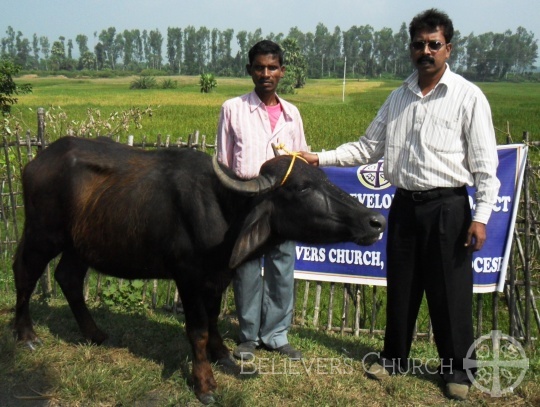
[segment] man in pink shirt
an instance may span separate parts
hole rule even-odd
[[[238,177],[248,179],[256,177],[263,163],[274,157],[272,144],[283,145],[289,151],[305,151],[307,147],[300,113],[295,106],[278,97],[276,90],[280,80],[284,75],[283,52],[277,43],[263,39],[249,50],[249,63],[246,67],[255,85],[255,89],[250,93],[225,101],[221,110],[217,135],[217,152],[219,161],[233,170]],[[234,356],[245,361],[254,359],[254,350],[260,347],[279,352],[293,359],[302,359],[302,354],[290,345],[287,338],[287,333],[292,321],[294,277],[295,242],[287,241],[268,250],[263,257],[246,262],[237,269],[233,281],[234,294],[240,329],[239,337],[240,343],[233,351]],[[264,263],[264,276],[261,274]]]

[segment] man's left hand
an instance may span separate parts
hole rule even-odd
[[[466,247],[470,247],[472,251],[476,251],[480,250],[483,246],[485,242],[487,237],[486,230],[486,225],[479,222],[473,221],[470,226],[468,230],[467,237],[465,244]]]

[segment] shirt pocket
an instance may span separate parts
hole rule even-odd
[[[462,137],[461,125],[459,119],[451,119],[430,114],[427,114],[425,126],[423,133],[425,146],[430,150],[445,153],[454,153],[463,152],[464,147]]]

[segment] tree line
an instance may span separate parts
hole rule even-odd
[[[251,32],[242,30],[235,33],[233,29],[221,30],[190,26],[184,28],[168,27],[165,36],[158,30],[125,30],[120,32],[114,26],[95,33],[91,46],[89,37],[81,33],[72,40],[61,36],[51,42],[47,37],[34,34],[30,40],[10,26],[6,29],[6,36],[1,38],[0,58],[9,58],[26,71],[123,71],[140,73],[146,69],[172,74],[196,75],[212,73],[218,76],[244,76],[248,49],[258,41],[264,38],[283,44],[288,57],[294,59],[301,67],[295,66],[301,76],[312,78],[343,77],[344,67],[349,78],[370,78],[384,76],[400,78],[405,77],[411,72],[408,44],[410,40],[407,26],[404,22],[396,33],[389,27],[376,31],[371,25],[353,26],[346,31],[337,26],[332,31],[320,22],[313,32],[303,32],[296,27],[291,28],[287,35],[271,33],[263,37],[261,28]],[[452,56],[449,62],[453,70],[473,80],[497,80],[507,78],[509,74],[527,75],[536,69],[535,65],[538,55],[538,42],[533,33],[520,26],[515,32],[473,34],[463,35],[457,30],[454,35]]]

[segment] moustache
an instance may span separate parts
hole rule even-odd
[[[434,59],[428,56],[421,56],[417,61],[418,64],[427,63],[434,64]]]

